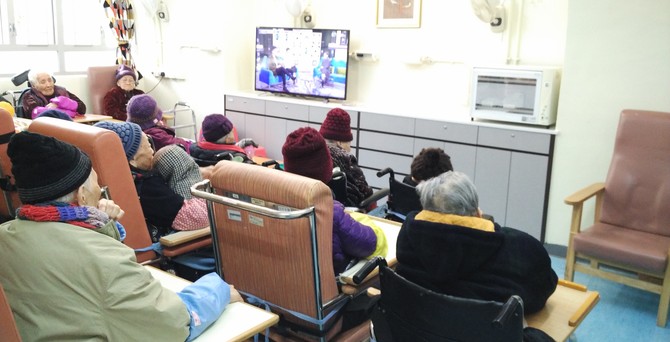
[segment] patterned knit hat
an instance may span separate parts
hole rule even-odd
[[[411,166],[411,176],[418,182],[430,179],[448,171],[453,171],[453,167],[450,160],[450,156],[445,153],[441,148],[423,148],[420,152],[413,160]]]
[[[71,193],[84,183],[91,174],[92,166],[90,159],[86,154],[74,146],[51,137],[44,136],[39,134],[24,131],[14,135],[10,140],[7,151],[11,161],[13,173],[20,200],[25,204],[32,204],[48,202]]]
[[[233,128],[232,122],[225,116],[221,114],[210,114],[203,119],[202,126],[202,134],[206,141],[210,142],[215,143],[220,139],[230,133]]]
[[[127,75],[128,75],[132,76],[135,81],[137,81],[137,76],[134,70],[130,67],[126,65],[122,64],[120,64],[115,73],[115,77],[116,81]]]
[[[59,110],[53,109],[48,109],[39,114],[37,117],[50,117],[64,120],[69,121],[73,121],[73,119],[67,114],[66,113]]]
[[[193,159],[188,155],[184,149],[177,145],[169,145],[160,149],[154,154],[153,163],[153,169],[157,171],[167,182],[171,189],[185,199],[191,199],[192,195],[190,189],[192,185],[202,180],[200,169]]]
[[[332,108],[327,114],[326,118],[321,126],[320,131],[321,135],[326,139],[344,142],[349,142],[353,140],[353,136],[351,131],[350,122],[351,121],[348,112],[340,108]]]
[[[145,94],[141,94],[132,97],[127,104],[127,115],[128,113],[127,121],[137,123],[143,130],[155,126],[162,118],[163,113],[158,107],[156,101],[149,95]]]
[[[122,145],[128,160],[132,160],[139,149],[142,137],[142,131],[139,125],[129,122],[122,122],[100,121],[95,124],[94,126],[110,130],[117,134],[121,140]]]
[[[326,184],[331,180],[333,165],[329,150],[323,137],[314,128],[308,127],[304,127],[296,130],[288,135],[282,148],[282,152],[284,161],[284,169],[289,172],[297,174],[321,181]]]

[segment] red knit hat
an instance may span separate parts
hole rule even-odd
[[[304,176],[327,183],[331,180],[333,166],[331,157],[328,148],[324,139],[314,128],[308,127],[303,127],[294,131],[288,135],[282,148],[282,152],[284,160],[284,167],[285,171]]]
[[[326,139],[344,142],[349,142],[353,140],[350,124],[351,121],[348,112],[340,108],[333,108],[328,113],[319,131],[324,138]]]

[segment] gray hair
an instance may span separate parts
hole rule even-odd
[[[234,141],[234,132],[232,129],[229,133],[220,138],[215,142],[218,144],[226,144],[226,139],[230,138],[231,139]]]
[[[92,178],[89,174],[89,176],[84,182],[84,183],[71,192],[58,198],[53,201],[57,202],[70,203],[74,202],[78,200],[75,195],[82,186],[86,187],[90,186],[91,180],[92,182]]]
[[[28,74],[28,80],[31,84],[31,86],[35,86],[37,84],[38,80],[38,78],[37,80],[39,74],[47,74],[53,78],[53,74],[52,72],[40,69],[30,69],[29,73]]]
[[[421,182],[417,187],[423,209],[436,212],[464,216],[477,216],[479,208],[478,201],[478,197],[475,186],[469,178],[464,173],[455,171],[448,171],[428,180]]]

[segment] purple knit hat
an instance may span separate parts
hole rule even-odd
[[[333,165],[329,150],[323,137],[314,128],[308,127],[303,127],[294,131],[288,135],[282,148],[282,152],[284,160],[284,167],[285,171],[315,179],[327,184],[331,180]]]
[[[153,127],[162,119],[163,112],[158,107],[156,101],[149,95],[145,94],[141,94],[132,97],[127,104],[127,121],[138,124],[143,130]]]
[[[326,139],[344,142],[349,142],[353,140],[350,124],[350,116],[346,111],[340,108],[332,108],[327,114],[326,118],[321,126],[320,131],[321,135]]]
[[[202,131],[202,134],[206,141],[210,142],[215,143],[222,138],[231,132],[233,128],[232,122],[224,115],[215,113],[208,115],[203,119],[201,131]]]
[[[137,81],[137,76],[134,70],[130,67],[126,65],[122,64],[120,64],[115,73],[115,78],[117,81],[123,77],[127,75],[129,75],[133,77],[133,79]]]

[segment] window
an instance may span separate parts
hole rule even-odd
[[[115,62],[115,51],[117,43],[100,0],[0,0],[0,54],[2,62],[0,66],[0,75],[10,76],[31,68],[38,67],[58,73],[77,73],[85,71],[90,65],[109,65]]]

